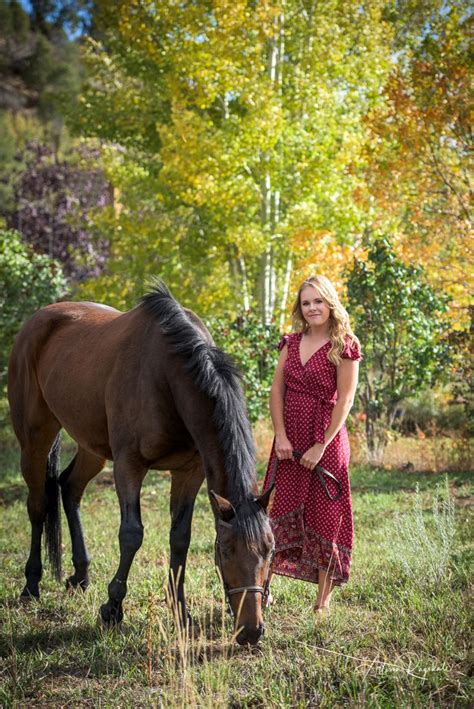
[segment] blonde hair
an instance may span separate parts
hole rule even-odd
[[[292,311],[292,317],[294,329],[304,333],[309,329],[309,325],[304,318],[301,307],[301,294],[304,288],[310,286],[316,288],[327,305],[330,309],[329,322],[329,336],[332,345],[327,355],[329,360],[338,367],[342,359],[341,355],[346,345],[348,337],[351,345],[355,345],[360,349],[360,342],[353,332],[350,325],[348,313],[342,305],[335,289],[331,282],[327,277],[320,275],[314,275],[305,280],[299,287],[294,305]]]

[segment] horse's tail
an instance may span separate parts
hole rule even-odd
[[[61,437],[59,433],[56,437],[49,453],[47,463],[47,474],[45,486],[46,504],[45,535],[46,552],[52,569],[57,580],[60,581],[62,573],[61,562],[61,527],[59,485],[59,457]]]

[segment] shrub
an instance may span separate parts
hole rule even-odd
[[[409,398],[402,402],[402,413],[401,432],[405,434],[414,434],[419,428],[426,434],[443,432],[443,433],[464,431],[468,425],[467,413],[464,405],[455,399],[450,385],[433,389],[424,389],[418,396]]]
[[[250,420],[254,422],[261,418],[268,417],[269,409],[268,402],[270,389],[278,356],[277,344],[280,338],[277,327],[273,325],[269,328],[265,327],[253,311],[246,311],[238,316],[233,322],[225,321],[218,319],[208,320],[208,327],[215,340],[216,344],[233,357],[242,374],[248,412]]]
[[[455,537],[457,533],[454,501],[449,491],[447,477],[444,491],[437,487],[432,503],[432,516],[429,520],[423,510],[422,499],[417,485],[412,511],[406,514],[398,516],[391,534],[392,544],[392,557],[395,564],[399,566],[405,578],[414,582],[416,586],[425,585],[431,586],[438,584],[449,577],[456,549]]]
[[[65,291],[65,280],[60,265],[45,255],[36,254],[33,249],[23,242],[18,232],[0,229],[0,398],[5,396],[8,359],[16,334],[25,320],[39,308],[58,299]]]
[[[446,297],[429,286],[422,268],[405,264],[396,254],[388,239],[382,236],[373,237],[366,260],[355,259],[346,276],[350,311],[354,321],[355,330],[362,343],[363,355],[358,393],[366,419],[366,431],[368,451],[374,460],[379,459],[388,440],[386,433],[397,426],[397,418],[401,402],[436,381],[444,371],[449,360],[447,343],[443,339],[445,327]]]

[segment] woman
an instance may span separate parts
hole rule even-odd
[[[276,549],[272,572],[320,584],[313,610],[320,615],[328,611],[333,587],[348,582],[353,541],[352,507],[348,471],[350,451],[345,421],[353,403],[358,377],[358,362],[361,358],[359,342],[351,330],[347,313],[341,304],[332,283],[325,276],[313,276],[304,281],[299,289],[292,313],[296,332],[283,337],[279,344],[280,354],[271,390],[270,407],[275,436],[264,486],[265,490],[275,481],[276,487],[271,513]],[[266,603],[273,601],[270,594]]]

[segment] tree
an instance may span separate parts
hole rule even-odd
[[[470,118],[472,106],[472,54],[470,44],[472,29],[472,8],[466,0],[443,2],[436,0],[413,2],[407,0],[397,4],[390,19],[395,28],[397,60],[385,89],[386,100],[366,117],[372,134],[367,144],[368,163],[367,172],[368,191],[366,209],[372,212],[374,225],[393,234],[393,245],[400,257],[407,263],[417,262],[423,265],[432,285],[448,293],[451,299],[451,317],[458,330],[469,328],[469,306],[472,289],[472,195],[471,166],[472,128]]]
[[[361,185],[366,113],[377,103],[390,66],[390,26],[382,17],[384,1],[372,0],[362,6],[358,1],[277,0],[267,3],[251,3],[246,0],[215,0],[201,3],[141,0],[114,3],[98,0],[93,20],[103,39],[89,42],[85,58],[87,71],[83,94],[71,112],[71,122],[82,135],[98,137],[110,143],[105,153],[109,177],[119,192],[120,209],[103,215],[112,243],[112,258],[106,279],[87,286],[85,293],[110,291],[117,306],[131,305],[147,275],[158,272],[175,288],[183,286],[184,301],[192,306],[197,300],[204,313],[216,302],[221,312],[255,306],[267,327],[274,316],[285,310],[291,280],[308,247],[317,250],[320,233],[340,244],[350,243],[362,229],[363,214],[351,196]],[[314,235],[297,248],[300,235]]]
[[[90,28],[91,15],[93,0],[30,0],[32,26],[48,36],[58,30],[63,30],[72,35]]]
[[[444,374],[448,361],[448,348],[444,339],[447,328],[445,323],[446,299],[426,283],[423,268],[405,265],[396,255],[387,237],[379,236],[373,240],[365,260],[356,259],[347,275],[347,286],[350,312],[354,319],[355,329],[362,343],[363,356],[359,389],[359,397],[365,417],[367,448],[374,461],[379,459],[386,442],[386,431],[394,427],[400,402],[408,396],[413,396],[425,386],[432,384]]]
[[[62,261],[67,276],[79,280],[102,271],[107,251],[107,242],[100,236],[94,239],[90,216],[94,209],[110,202],[110,191],[101,171],[94,168],[95,157],[91,149],[72,141],[64,129],[62,116],[64,105],[78,90],[81,69],[78,43],[71,40],[69,36],[87,21],[91,3],[87,0],[32,0],[28,14],[16,0],[0,0],[0,223],[18,230],[36,250]]]
[[[6,216],[7,225],[21,232],[23,237],[35,250],[61,262],[65,275],[76,281],[99,274],[103,270],[108,252],[108,243],[104,238],[93,234],[92,217],[94,210],[107,205],[111,200],[110,189],[101,171],[93,168],[96,154],[85,146],[77,146],[73,154],[66,160],[55,159],[52,149],[46,145],[28,144],[28,163],[16,180],[14,206]]]
[[[65,27],[72,27],[74,22],[73,2],[32,2],[32,17],[27,13],[16,0],[0,0],[0,109],[16,112],[22,110],[35,110],[44,121],[52,121],[50,128],[52,136],[56,138],[62,124],[62,115],[64,102],[71,98],[79,89],[80,65],[78,44],[68,39]],[[51,14],[53,5],[57,7],[59,12]],[[59,11],[62,4],[64,12]],[[68,4],[69,14],[65,11]]]
[[[46,256],[35,254],[33,250],[23,242],[19,233],[11,230],[0,230],[0,396],[5,396],[6,379],[8,358],[16,334],[25,320],[39,308],[60,298],[65,292],[65,281],[60,265]]]

